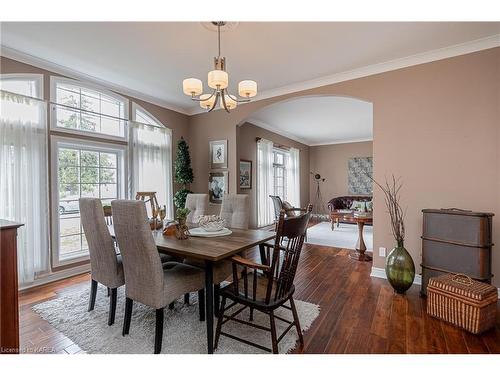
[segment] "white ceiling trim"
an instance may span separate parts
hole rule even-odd
[[[283,130],[275,128],[267,123],[254,118],[250,118],[238,125],[239,126],[244,126],[245,123],[249,123],[267,130],[271,132],[282,136],[306,145],[311,147],[314,146],[332,145],[336,144],[353,143],[360,142],[373,141],[373,138],[351,138],[351,139],[335,141],[322,143],[312,143],[302,138]]]
[[[78,71],[38,57],[29,54],[4,45],[0,45],[0,55],[5,57],[62,75],[67,77],[102,86],[117,93],[125,95],[157,105],[161,107],[187,115],[191,114],[185,108],[179,107],[171,104],[165,101],[149,95],[112,83]]]
[[[406,57],[372,65],[315,79],[260,92],[253,102],[279,96],[342,82],[382,73],[412,66],[471,53],[500,46],[500,33],[492,36],[487,37],[422,53]],[[192,115],[207,112],[200,108],[193,108],[187,112]]]

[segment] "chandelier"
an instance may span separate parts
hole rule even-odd
[[[212,24],[217,27],[218,45],[218,56],[214,58],[215,69],[208,73],[208,85],[213,91],[209,94],[203,94],[203,85],[201,80],[194,78],[190,78],[183,80],[183,91],[186,95],[190,96],[193,101],[199,102],[200,106],[210,112],[219,104],[220,108],[225,110],[229,113],[231,109],[237,108],[238,103],[249,102],[251,97],[254,97],[257,93],[257,83],[252,80],[244,80],[239,82],[238,87],[238,93],[241,98],[238,98],[228,92],[229,78],[226,68],[226,62],[225,57],[221,57],[220,48],[220,30],[221,26],[225,26],[227,22],[212,22]]]

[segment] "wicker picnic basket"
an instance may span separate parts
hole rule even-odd
[[[491,285],[473,280],[469,276],[462,274],[446,274],[438,277],[430,278],[427,288],[427,313],[430,315],[462,328],[472,333],[477,334],[484,332],[495,325],[496,311],[496,307],[498,296],[497,288]]]

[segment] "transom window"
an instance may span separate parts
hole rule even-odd
[[[75,132],[98,133],[111,137],[125,139],[127,135],[126,124],[126,120],[128,113],[127,104],[127,100],[118,95],[111,92],[96,89],[72,80],[52,76],[51,81],[52,88],[51,93],[51,100],[55,103],[52,107],[52,117],[51,126],[59,130]]]
[[[17,94],[35,98],[42,99],[43,75],[39,74],[0,74],[0,89]]]

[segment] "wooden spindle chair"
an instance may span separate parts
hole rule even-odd
[[[285,210],[280,212],[276,235],[274,244],[266,244],[268,254],[261,265],[238,255],[232,258],[233,268],[233,282],[220,290],[222,301],[217,325],[215,343],[216,349],[221,335],[253,346],[268,352],[278,353],[278,344],[293,326],[297,329],[300,344],[303,345],[303,338],[299,320],[293,297],[295,289],[294,280],[310,216],[313,205],[309,205],[306,213],[296,217],[285,217]],[[222,332],[222,326],[229,321],[232,321],[266,331],[271,333],[272,348],[271,349],[232,334],[228,332]],[[269,315],[270,327],[253,323],[253,315],[254,309]],[[292,311],[293,322],[274,314],[276,310],[281,307]],[[275,318],[288,324],[287,328],[277,337]],[[249,321],[238,318],[239,314],[248,308],[250,309]],[[228,313],[227,312],[238,304],[243,306]],[[228,299],[233,302],[226,306]],[[289,306],[284,303],[289,302]]]

